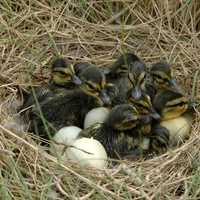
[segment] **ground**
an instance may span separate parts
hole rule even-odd
[[[199,120],[199,111],[196,109],[196,117],[192,126],[191,138],[180,147],[170,151],[163,155],[146,161],[120,161],[121,165],[99,172],[93,170],[92,174],[90,169],[83,169],[71,163],[61,163],[54,157],[45,152],[35,141],[32,134],[24,134],[11,125],[6,123],[12,120],[16,112],[15,108],[21,102],[19,91],[27,89],[31,85],[41,85],[49,79],[49,68],[53,59],[59,55],[72,60],[72,62],[83,61],[94,63],[101,67],[109,67],[122,52],[134,52],[144,60],[148,65],[159,60],[166,60],[172,64],[174,74],[188,97],[199,98],[199,81],[198,74],[200,59],[200,1],[156,0],[130,1],[132,0],[100,1],[72,0],[68,1],[50,0],[21,0],[17,1],[3,0],[0,4],[0,109],[0,132],[1,136],[0,145],[0,195],[1,199],[114,199],[200,199],[200,170],[199,165],[200,161]]]

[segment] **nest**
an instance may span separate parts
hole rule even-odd
[[[163,1],[156,0],[132,1],[53,1],[48,0],[36,1],[20,0],[0,3],[1,11],[0,54],[1,58],[0,77],[0,132],[1,136],[0,145],[0,159],[1,171],[0,176],[2,185],[1,194],[2,199],[12,198],[19,199],[134,199],[200,199],[200,170],[199,165],[200,161],[199,112],[197,108],[190,139],[181,146],[162,155],[148,160],[121,160],[115,167],[100,171],[92,169],[84,169],[72,163],[65,163],[48,154],[43,147],[39,146],[35,141],[34,135],[26,132],[26,128],[22,122],[17,121],[16,110],[22,100],[19,92],[34,84],[39,85],[48,80],[50,63],[55,56],[61,55],[75,62],[79,61],[90,62],[102,67],[108,67],[122,52],[134,52],[143,59],[149,65],[154,62],[165,59],[173,65],[174,74],[187,96],[194,96],[198,99],[199,85],[198,73],[200,60],[200,39],[199,35],[200,27],[200,2],[184,0],[180,1],[169,0]]]

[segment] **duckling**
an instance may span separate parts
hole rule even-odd
[[[90,66],[81,71],[79,77],[80,75],[81,83],[80,88],[83,92],[89,96],[96,98],[96,99],[100,105],[108,105],[112,102],[110,102],[110,98],[107,94],[106,89],[107,85],[106,78],[104,74],[98,67],[94,66]]]
[[[160,124],[161,126],[166,128],[169,132],[170,136],[169,141],[169,143],[171,147],[180,145],[181,144],[186,140],[189,138],[191,131],[191,127],[193,118],[192,115],[188,114],[185,114],[181,116],[170,120],[166,120],[161,122]]]
[[[175,79],[173,76],[172,72],[171,67],[168,63],[164,62],[160,62],[153,64],[151,68],[150,67],[149,78],[151,80],[147,81],[145,86],[147,94],[153,99],[157,92],[164,89],[171,89],[175,91],[180,91],[180,89],[177,84]]]
[[[150,96],[146,94],[143,90],[141,91],[140,98],[135,98],[134,92],[134,88],[130,90],[127,93],[127,99],[129,103],[135,106],[140,114],[141,115],[148,115],[157,120],[160,119],[160,115],[157,113],[152,104]]]
[[[134,86],[135,90],[134,89],[133,93],[135,96],[135,98],[139,98],[141,94],[141,87],[144,87],[144,83],[146,72],[146,66],[145,64],[139,57],[132,53],[128,53],[121,55],[118,59],[111,67],[108,71],[106,75],[107,80],[112,83],[116,85],[119,91],[118,99],[119,103],[124,103],[125,101],[126,94],[129,89]]]
[[[189,138],[191,132],[191,128],[193,117],[192,113],[188,112],[187,112],[182,115],[176,118],[171,119],[162,121],[158,124],[152,128],[152,133],[150,137],[151,141],[151,145],[150,149],[154,152],[158,153],[162,153],[166,152],[169,147],[174,147],[178,146],[183,143],[183,142]]]
[[[169,142],[170,146],[174,146],[179,144],[186,140],[189,137],[190,133],[191,126],[193,118],[193,110],[188,100],[183,94],[179,93],[169,90],[163,90],[163,91],[157,94],[154,100],[154,104],[156,109],[157,109],[161,116],[161,120],[160,125],[161,126],[165,128],[169,131]]]
[[[106,85],[106,81],[105,76],[101,70],[97,67],[91,66],[86,68],[81,72],[79,76],[81,81],[81,85],[77,89],[71,90],[65,90],[61,93],[56,94],[52,97],[50,97],[39,103],[39,108],[37,104],[31,111],[30,116],[32,124],[30,130],[34,131],[44,138],[48,138],[52,135],[59,129],[65,126],[77,126],[83,129],[83,124],[86,113],[92,109],[101,106],[110,104],[110,99],[105,90]],[[44,122],[47,122],[45,127]],[[51,133],[48,136],[47,132]]]
[[[160,119],[160,115],[156,111],[153,106],[150,98],[143,90],[141,91],[140,98],[136,98],[133,90],[136,90],[133,88],[127,92],[127,99],[129,103],[130,104],[134,106],[135,106],[138,111],[140,115],[144,117],[145,121],[143,119],[143,122],[138,130],[140,130],[141,134],[145,134],[144,135],[152,133],[151,132],[151,125],[153,120],[158,120]]]
[[[92,137],[100,142],[104,147],[109,157],[114,158],[119,158],[130,155],[134,156],[136,152],[135,152],[138,146],[138,137],[137,128],[136,128],[140,123],[141,117],[135,107],[129,104],[122,104],[114,107],[104,122],[105,123],[98,123],[93,125],[88,128],[83,130],[79,133],[79,137]]]
[[[153,101],[153,105],[154,107],[161,116],[161,121],[167,120],[179,117],[180,116],[187,111],[188,107],[188,99],[182,94],[178,92],[176,92],[172,90],[162,90],[162,91],[158,93],[155,97]]]
[[[74,69],[76,74],[79,75],[81,72],[82,71],[88,67],[92,67],[90,66],[97,67],[95,65],[85,62],[80,62],[75,64],[74,65]]]
[[[71,66],[68,61],[63,58],[58,58],[53,61],[52,65],[51,74],[51,79],[47,85],[44,85],[40,87],[32,88],[33,91],[29,94],[25,94],[26,99],[25,97],[24,103],[21,109],[26,108],[30,106],[35,103],[35,100],[33,92],[34,92],[37,99],[40,102],[46,99],[47,98],[53,97],[56,93],[61,93],[66,89],[71,89],[76,87],[74,86],[78,86],[82,83],[78,76],[77,76],[72,64]]]
[[[66,60],[62,58],[58,58],[53,62],[52,67],[52,75],[51,84],[55,86],[62,86],[68,89],[74,88],[74,86],[79,85],[81,84],[80,77],[79,79],[78,75],[80,72],[80,70],[76,70],[76,68]]]
[[[107,82],[104,89],[104,93],[105,91],[111,99],[110,100],[112,103],[114,99],[119,93],[119,92],[117,88],[114,84],[110,83]],[[81,62],[83,63],[78,63],[74,65],[74,67],[76,74],[80,75],[82,70],[83,72],[86,68],[91,67],[97,67],[93,64],[90,64],[86,62]],[[100,70],[104,72],[102,69],[98,69]]]

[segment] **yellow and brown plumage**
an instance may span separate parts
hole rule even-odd
[[[157,122],[160,118],[160,115],[156,111],[153,106],[150,97],[143,91],[141,91],[141,93],[140,98],[135,98],[135,97],[132,93],[132,89],[128,91],[127,95],[127,99],[129,103],[130,104],[136,107],[140,115],[143,116],[146,121],[143,120],[140,126],[140,130],[141,134],[145,135],[149,135],[151,132],[151,128],[152,122],[156,120]]]
[[[171,90],[167,89],[169,90],[163,90],[157,93],[154,99],[153,104],[156,110],[157,110],[161,117],[159,122],[155,123],[154,122],[154,127],[152,131],[153,138],[155,139],[152,143],[152,148],[156,150],[157,152],[156,146],[159,147],[158,143],[159,141],[161,145],[165,151],[167,146],[173,146],[173,144],[177,144],[179,139],[179,142],[185,140],[185,138],[188,138],[190,133],[191,119],[190,117],[188,119],[188,112],[189,114],[190,112],[189,117],[191,113],[189,102],[187,98],[182,94],[178,92]],[[184,124],[179,124],[182,123]]]
[[[153,101],[154,108],[156,109],[161,116],[161,120],[166,120],[175,118],[180,116],[187,111],[188,107],[188,99],[182,94],[178,92],[171,90],[162,90],[156,95]]]
[[[155,107],[158,111],[160,113],[161,117],[160,125],[165,128],[169,131],[170,139],[169,137],[170,141],[169,145],[171,146],[175,146],[182,143],[187,139],[188,139],[190,135],[190,131],[195,112],[193,108],[193,103],[192,103],[181,93],[170,90],[163,90],[156,95],[154,99],[154,103]]]
[[[170,144],[170,134],[169,130],[158,123],[156,124],[154,124],[151,131],[150,142],[150,144],[149,153],[153,153],[158,154],[165,153],[167,151]]]
[[[116,100],[114,104],[126,103],[126,95],[129,89],[130,89],[134,86],[135,90],[134,91],[134,95],[138,98],[139,98],[141,93],[141,89],[144,85],[144,81],[146,73],[146,66],[145,64],[139,57],[132,53],[126,53],[122,55],[121,55],[108,71],[106,75],[107,81],[114,84],[118,90],[118,94],[116,98]]]
[[[163,90],[170,89],[174,91],[179,91],[179,89],[175,79],[173,76],[172,70],[170,65],[166,62],[159,62],[152,65],[149,71],[148,81],[147,81],[145,86],[145,90],[147,93],[151,98],[153,101],[154,96],[160,91]]]
[[[81,85],[79,77],[80,69],[79,71],[71,64],[65,59],[61,58],[57,58],[57,60],[56,58],[52,64],[51,75],[52,73],[52,79],[51,81],[52,85],[58,86],[62,86],[66,88],[67,89],[72,89],[77,85]]]
[[[109,157],[114,158],[122,158],[127,156],[131,156],[133,157],[138,155],[138,149],[142,143],[143,137],[138,131],[138,127],[143,119],[143,117],[139,115],[137,109],[133,106],[129,104],[122,104],[114,107],[111,111],[108,117],[104,123],[100,124],[98,123],[86,129],[81,131],[79,137],[92,137],[97,140],[101,142],[106,150]]]
[[[37,100],[40,102],[48,98],[53,97],[57,94],[64,92],[67,89],[72,89],[80,85],[80,80],[77,73],[75,71],[74,67],[69,62],[69,61],[63,58],[58,58],[53,61],[51,68],[51,78],[48,84],[36,87],[32,87],[30,91],[30,94],[25,94],[25,100],[23,105],[23,109],[24,108],[28,107],[35,103],[34,93],[37,98]]]
[[[46,128],[47,126],[51,135],[56,131],[64,126],[70,125],[74,125],[82,127],[84,119],[86,113],[93,108],[109,104],[110,99],[105,90],[106,85],[106,81],[105,76],[100,69],[94,66],[89,66],[80,72],[79,76],[81,83],[78,88],[72,89],[73,90],[64,89],[52,95],[46,95],[42,100],[37,103],[34,103],[33,108],[29,111],[29,116],[31,123],[31,131],[38,132],[38,134],[44,137],[48,137]],[[46,121],[46,126],[44,125],[44,121]]]

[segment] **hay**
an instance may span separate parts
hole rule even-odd
[[[194,75],[199,68],[200,58],[199,54],[200,50],[200,1],[178,1],[171,0],[161,1],[157,0],[131,1],[127,0],[109,1],[63,1],[37,0],[29,1],[25,0],[15,1],[8,0],[0,3],[1,14],[0,19],[0,75],[0,132],[1,136],[0,145],[0,178],[1,182],[0,193],[0,199],[131,199],[200,199],[200,170],[199,165],[200,161],[199,120],[199,111],[196,112],[196,118],[192,127],[192,134],[189,140],[179,148],[172,150],[161,156],[145,161],[122,161],[113,168],[99,172],[89,169],[82,169],[72,163],[61,163],[35,143],[31,134],[23,134],[20,128],[16,130],[15,124],[7,124],[11,119],[15,118],[16,107],[21,101],[19,91],[25,89],[30,85],[37,84],[42,84],[48,80],[50,63],[55,56],[60,55],[73,60],[73,62],[82,61],[92,62],[102,67],[110,65],[119,54],[128,51],[134,51],[149,64],[164,59],[170,62],[173,66],[174,73],[182,87],[189,97],[192,93],[191,87],[196,84],[195,92],[198,98],[200,81],[198,77],[193,81]]]

